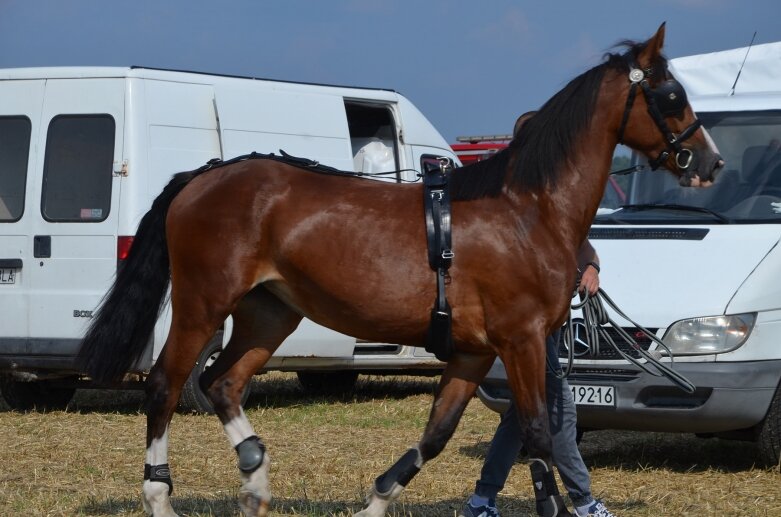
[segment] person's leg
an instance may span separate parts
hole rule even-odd
[[[580,507],[593,503],[590,485],[590,477],[577,445],[576,434],[577,414],[573,397],[566,379],[557,377],[554,372],[548,371],[546,378],[546,395],[553,446],[553,461],[574,505]],[[547,349],[549,365],[557,369],[556,373],[561,374],[557,355],[558,343],[558,331],[548,338]]]
[[[515,404],[512,400],[511,406],[503,415],[491,442],[481,472],[480,479],[476,482],[475,495],[491,500],[495,500],[497,494],[503,487],[522,447],[520,425]]]

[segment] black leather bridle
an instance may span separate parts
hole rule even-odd
[[[653,74],[653,69],[642,69],[638,67],[632,58],[627,56],[630,71],[628,75],[631,84],[618,136],[618,141],[623,144],[624,133],[637,93],[638,85],[646,99],[649,114],[665,139],[666,149],[660,152],[658,156],[649,162],[649,166],[655,170],[665,163],[672,153],[675,157],[675,164],[681,171],[688,172],[697,164],[696,156],[694,151],[684,148],[681,144],[693,135],[701,125],[699,118],[678,135],[671,131],[665,120],[666,116],[676,116],[681,115],[688,104],[686,93],[679,81],[672,78],[667,79],[655,88],[651,87],[647,78]]]

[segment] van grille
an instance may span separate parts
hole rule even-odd
[[[624,358],[605,340],[600,340],[599,347],[599,353],[596,357],[589,354],[580,356],[581,359],[599,360],[619,360]],[[623,339],[613,327],[604,327],[610,337],[619,349],[631,357],[638,359],[642,356]],[[639,328],[633,327],[624,327],[623,330],[633,337],[637,343],[643,350],[647,351],[652,343],[651,339],[641,332]],[[563,342],[559,346],[559,358],[568,358],[568,351]],[[648,331],[655,335],[658,329],[649,327]]]

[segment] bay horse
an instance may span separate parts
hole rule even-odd
[[[143,503],[145,511],[159,517],[176,516],[168,498],[173,487],[168,466],[169,425],[183,386],[200,352],[229,315],[233,317],[234,330],[227,346],[199,380],[238,455],[241,480],[239,503],[245,516],[267,516],[270,499],[268,472],[270,458],[239,404],[244,387],[304,317],[340,332],[371,341],[424,346],[437,280],[428,265],[421,184],[401,185],[317,173],[275,160],[255,159],[175,175],[142,219],[129,256],[87,332],[78,358],[86,373],[101,382],[120,378],[145,350],[170,283],[172,322],[165,346],[147,379],[147,432]],[[605,186],[614,149],[620,140],[678,176],[682,184],[708,183],[722,163],[700,127],[680,85],[670,76],[662,53],[664,25],[647,42],[633,43],[571,81],[529,120],[507,149],[492,159],[455,170],[451,177],[453,260],[447,294],[452,309],[454,350],[441,377],[427,424],[419,442],[376,480],[360,517],[380,517],[424,464],[437,456],[451,437],[466,406],[498,354],[503,361],[522,422],[525,443],[530,454],[538,513],[547,516],[569,515],[551,471],[551,448],[545,402],[545,337],[563,323],[576,280],[576,251],[585,239]]]

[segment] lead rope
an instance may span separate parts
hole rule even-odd
[[[691,382],[672,368],[674,364],[674,357],[670,349],[657,336],[628,317],[615,303],[601,287],[594,297],[587,292],[583,295],[580,301],[571,305],[572,310],[581,309],[586,330],[586,338],[594,356],[598,355],[600,344],[602,340],[612,346],[621,357],[651,375],[658,377],[666,377],[680,388],[688,393],[694,393],[695,387]],[[604,306],[603,301],[620,317],[633,325],[667,354],[670,359],[670,366],[666,365],[641,347],[632,336],[628,333],[610,317]],[[561,378],[568,376],[573,369],[574,355],[574,335],[571,310],[563,337],[568,350],[568,362],[561,374],[556,374]],[[642,362],[621,350],[605,328],[609,324],[626,344],[647,362]]]

